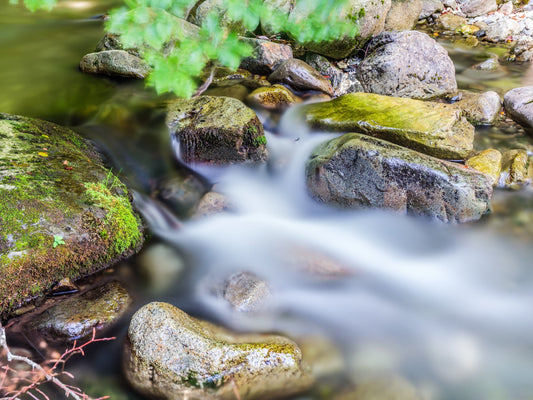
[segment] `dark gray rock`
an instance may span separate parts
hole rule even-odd
[[[130,324],[124,350],[123,364],[125,375],[131,386],[149,398],[173,400],[182,399],[235,400],[235,389],[243,399],[271,399],[299,394],[308,389],[312,383],[312,379],[302,366],[300,349],[291,341],[281,336],[265,335],[239,335],[217,326],[191,317],[172,305],[164,303],[150,303],[135,313]]]
[[[82,72],[94,74],[101,74],[111,76],[116,76],[130,78],[135,78],[144,79],[150,73],[151,69],[146,62],[124,50],[108,50],[94,53],[90,53],[84,56],[80,62],[80,68]]]
[[[490,179],[486,175],[460,165],[430,157],[401,147],[382,140],[354,133],[349,133],[318,146],[311,156],[306,168],[307,186],[312,197],[319,201],[342,207],[360,207],[383,208],[426,217],[445,222],[465,222],[478,219],[489,211],[492,186]]]
[[[524,87],[516,88],[505,93],[503,103],[505,109],[512,119],[521,125],[531,134],[533,134],[533,86],[528,86]]]
[[[405,31],[403,32],[384,32],[373,39],[368,48],[368,55],[359,65],[356,76],[366,91],[371,93],[419,99],[429,99],[455,93],[457,89],[454,64],[443,47],[425,33],[414,31]]]

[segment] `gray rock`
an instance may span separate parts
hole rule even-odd
[[[463,96],[461,100],[453,104],[464,112],[463,114],[469,122],[475,125],[482,124],[491,124],[499,117],[501,108],[501,100],[498,94],[493,91],[487,91],[489,92],[477,93],[463,92]]]
[[[516,88],[505,93],[503,103],[505,109],[512,119],[524,127],[529,133],[533,134],[533,86],[528,86],[524,87]]]
[[[429,99],[454,93],[458,90],[455,78],[455,69],[452,61],[443,47],[425,33],[413,31],[406,31],[402,32],[384,32],[373,39],[368,48],[368,55],[359,65],[356,75],[366,92],[419,99]]]
[[[82,72],[96,74],[101,74],[111,76],[117,76],[131,78],[137,78],[144,79],[150,73],[151,69],[146,62],[124,50],[108,50],[94,53],[90,53],[84,56],[80,62],[80,68]]]
[[[463,159],[473,150],[474,127],[461,117],[461,113],[452,105],[364,93],[352,93],[327,102],[318,103],[301,106],[298,110],[304,121],[311,127],[321,130],[347,132],[358,132],[384,139],[439,158]]]
[[[127,310],[131,303],[131,299],[128,293],[118,282],[112,281],[76,296],[70,297],[47,309],[30,323],[33,330],[37,330],[49,338],[55,339],[59,338],[73,340],[90,336],[94,328],[100,330],[108,327],[118,320]]]
[[[411,30],[415,25],[419,18],[423,5],[423,0],[392,0],[390,9],[387,14],[384,27],[384,31],[399,30]]]
[[[350,93],[360,92],[364,91],[362,85],[357,79],[354,72],[345,72],[339,68],[330,63],[328,59],[316,53],[307,53],[305,60],[312,68],[316,69],[319,73],[328,78],[334,91],[334,96],[337,97]]]
[[[423,0],[422,5],[422,7],[419,15],[419,19],[424,19],[429,17],[434,14],[443,10],[444,8],[442,1],[438,0]]]
[[[251,38],[244,38],[241,40],[253,46],[253,55],[249,57],[245,57],[241,62],[240,67],[256,74],[265,75],[269,75],[282,61],[293,58],[293,53],[291,47],[287,45],[276,43],[266,40]]]
[[[263,127],[254,111],[247,107],[239,100],[227,97],[202,96],[192,99],[178,99],[169,103],[166,121],[171,133],[176,139],[179,144],[178,157],[186,162],[201,162],[215,164],[226,164],[246,162],[264,162],[267,158],[266,139],[264,135]]]
[[[488,59],[480,63],[476,64],[471,67],[471,69],[485,71],[496,71],[502,68],[500,62],[499,64],[499,59],[498,55],[492,53]]]
[[[489,22],[485,30],[486,34],[484,38],[491,41],[498,42],[506,41],[509,38],[518,35],[523,30],[519,22],[511,18],[503,17],[493,22]]]
[[[496,0],[456,0],[460,8],[461,12],[465,14],[466,17],[475,17],[489,13],[489,12],[497,10],[498,6]]]
[[[176,213],[179,217],[187,217],[196,208],[202,197],[208,190],[208,184],[195,175],[187,172],[179,174],[158,180],[155,185],[155,189],[153,195]]]
[[[192,318],[174,306],[164,303],[149,303],[134,314],[129,327],[124,352],[123,363],[125,375],[132,387],[149,398],[156,398],[172,400],[189,399],[233,400],[237,389],[242,399],[270,399],[294,395],[306,390],[310,387],[312,380],[302,367],[300,349],[291,341],[280,336],[264,335],[238,335],[210,323]]]
[[[113,173],[105,168],[101,159],[94,147],[73,131],[45,121],[0,113],[1,156],[0,161],[0,264],[3,268],[0,283],[0,309],[4,314],[32,298],[47,292],[58,282],[66,276],[77,279],[109,266],[137,251],[143,242],[143,227],[139,217],[132,210],[127,189]]]
[[[492,183],[486,175],[450,162],[444,161],[409,150],[382,140],[354,133],[349,133],[320,145],[314,150],[306,167],[307,187],[312,197],[321,202],[342,207],[356,208],[360,207],[385,208],[446,222],[465,222],[478,219],[490,210],[490,200],[492,193]]]
[[[517,61],[531,61],[533,58],[533,38],[529,37],[522,37],[518,39],[518,40],[511,50],[511,54],[515,56]]]
[[[297,59],[291,59],[282,62],[275,70],[273,73],[268,76],[268,81],[272,83],[283,83],[289,85],[297,90],[315,90],[320,91],[329,95],[333,95],[333,89],[329,81],[325,78],[317,71],[304,61]]]
[[[236,310],[242,312],[247,312],[254,311],[261,308],[264,303],[271,295],[270,287],[267,282],[261,279],[255,274],[248,272],[242,272],[240,273],[234,274],[225,281],[222,290],[222,297]]]

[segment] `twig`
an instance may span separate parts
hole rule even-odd
[[[208,77],[201,86],[198,87],[198,88],[195,92],[192,97],[197,97],[201,95],[209,87],[213,80],[216,67],[216,66],[212,65],[210,73]]]

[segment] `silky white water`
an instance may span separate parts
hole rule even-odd
[[[333,137],[329,134],[310,134],[296,124],[290,115],[282,122],[280,135],[268,134],[270,160],[267,166],[215,168],[193,167],[216,182],[216,190],[226,195],[236,211],[198,220],[178,221],[158,204],[138,194],[135,201],[155,234],[183,252],[189,260],[189,269],[181,286],[188,291],[166,293],[165,300],[179,305],[184,301],[194,303],[201,314],[237,330],[278,332],[297,338],[312,334],[322,334],[333,340],[345,356],[343,372],[349,380],[358,382],[376,374],[399,374],[408,378],[427,399],[524,399],[533,397],[533,347],[531,310],[533,305],[530,251],[476,227],[452,226],[376,210],[340,210],[318,204],[307,195],[305,187],[305,161],[315,144]],[[224,299],[216,296],[212,287],[235,272],[251,271],[269,283],[272,294],[258,311],[251,313],[236,312]],[[305,266],[313,258],[329,260],[330,276],[306,270]]]

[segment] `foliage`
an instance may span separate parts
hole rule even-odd
[[[198,0],[125,0],[125,5],[110,12],[106,27],[108,31],[121,35],[121,39],[126,48],[137,48],[153,68],[147,83],[154,87],[158,93],[172,92],[182,97],[191,97],[200,83],[199,79],[207,68],[219,65],[234,69],[238,67],[242,58],[251,54],[251,47],[239,39],[239,35],[245,31],[251,33],[258,31],[261,26],[268,26],[270,31],[285,32],[292,39],[300,43],[328,40],[356,33],[358,14],[352,15],[351,4],[350,0],[298,0],[295,5],[295,10],[290,14],[277,7],[279,2],[260,0],[218,0],[214,8],[203,19],[198,33],[191,33],[180,18],[186,19],[190,11]],[[21,0],[31,11],[40,8],[50,9],[57,0]],[[20,0],[10,0],[12,4]]]
[[[65,243],[64,239],[62,235],[54,235],[53,249],[54,248],[58,247],[57,246],[65,244]]]

